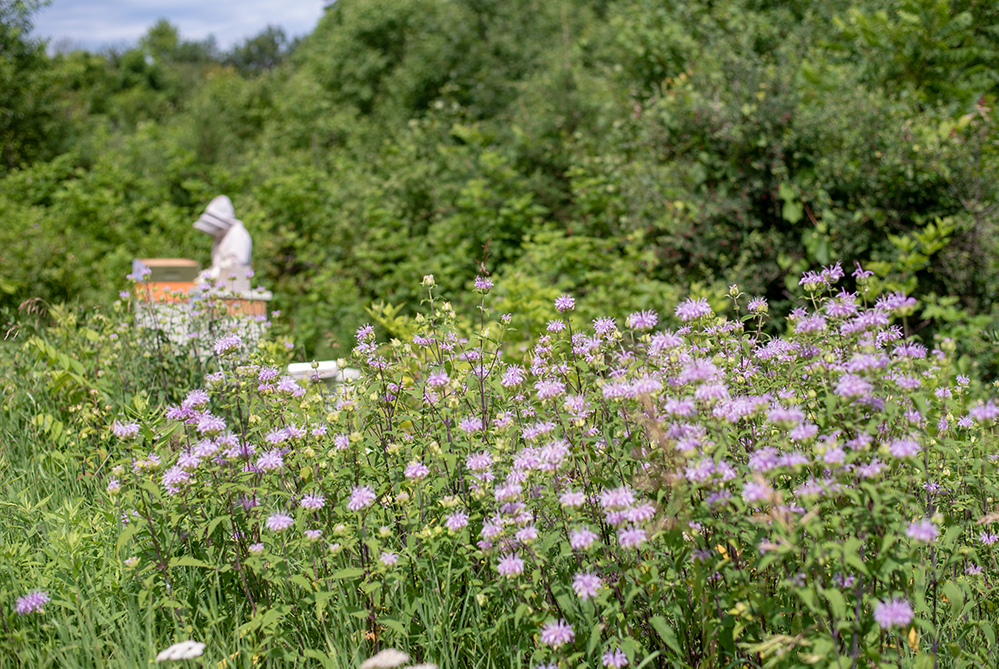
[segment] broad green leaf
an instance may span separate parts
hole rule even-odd
[[[662,616],[652,616],[649,621],[653,628],[668,647],[682,657],[683,655],[682,649],[674,630]]]

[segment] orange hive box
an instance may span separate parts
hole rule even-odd
[[[136,292],[138,299],[145,302],[162,303],[185,302],[189,300],[192,289],[199,284],[200,265],[197,261],[181,258],[147,258],[133,260],[133,275],[146,277],[145,281],[136,283]],[[226,314],[230,316],[240,314],[252,316],[267,315],[267,299],[237,299],[225,300]]]
[[[157,302],[169,302],[186,301],[191,290],[196,285],[201,268],[197,261],[181,258],[146,258],[133,260],[133,274],[137,277],[146,274],[147,280],[136,284],[136,292],[139,300]]]

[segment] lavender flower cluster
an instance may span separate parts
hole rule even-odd
[[[116,469],[112,497],[129,518],[128,504],[143,504],[143,480],[158,481],[164,510],[181,510],[177,536],[197,536],[196,519],[224,515],[230,562],[256,571],[255,580],[267,580],[275,555],[318,582],[336,570],[356,568],[364,582],[440,578],[428,565],[440,551],[467,556],[479,587],[482,614],[505,620],[523,603],[533,616],[530,657],[539,667],[586,648],[605,667],[639,664],[655,650],[692,663],[709,651],[703,637],[675,635],[695,618],[719,627],[738,619],[743,639],[732,657],[794,655],[812,644],[836,653],[883,652],[878,630],[902,630],[938,614],[928,606],[946,577],[984,601],[996,572],[995,533],[969,516],[945,513],[964,491],[962,477],[972,470],[984,485],[996,485],[995,401],[974,400],[970,379],[957,371],[946,340],[931,348],[909,337],[898,320],[911,313],[914,301],[901,293],[869,296],[867,271],[856,269],[857,293],[836,287],[845,274],[838,264],[801,278],[811,307],[793,310],[783,337],[762,335],[769,310],[763,298],[751,298],[742,321],[718,315],[706,299],[687,299],[670,312],[636,311],[626,318],[573,322],[574,297],[559,295],[552,308],[558,315],[519,360],[507,356],[501,337],[507,317],[468,333],[428,280],[430,310],[409,340],[378,344],[371,326],[359,329],[354,354],[366,376],[332,391],[317,383],[302,385],[264,363],[233,366],[149,423],[160,430],[179,423],[181,438],[163,438]],[[123,446],[134,447],[139,428],[120,422],[113,427]],[[779,602],[791,614],[766,622],[768,602]],[[492,281],[475,282],[485,310]],[[933,571],[933,578],[913,579],[913,564]],[[240,491],[223,502],[214,490]],[[250,601],[260,593],[244,585]]]

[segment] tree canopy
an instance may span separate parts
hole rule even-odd
[[[873,270],[884,287],[909,292],[920,300],[908,333],[923,338],[952,337],[988,367],[996,364],[986,333],[995,327],[997,178],[995,100],[999,85],[999,6],[970,0],[699,1],[645,0],[451,0],[337,0],[310,34],[293,42],[274,26],[223,53],[213,41],[187,41],[164,19],[129,49],[49,54],[28,29],[37,3],[0,0],[0,212],[0,308],[11,310],[29,296],[71,302],[115,291],[133,256],[182,255],[207,260],[209,246],[190,227],[211,196],[226,192],[255,238],[255,266],[311,357],[342,353],[357,325],[373,317],[385,329],[417,304],[419,277],[430,273],[459,302],[478,272],[490,272],[509,311],[544,319],[548,300],[564,290],[576,294],[582,314],[620,316],[626,309],[664,308],[688,289],[722,307],[726,278],[785,313],[799,304],[799,272],[842,260],[849,274],[856,261]]]

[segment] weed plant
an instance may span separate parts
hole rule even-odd
[[[666,314],[638,310],[621,323],[605,318],[577,323],[571,295],[556,298],[549,323],[517,365],[503,354],[512,316],[490,314],[490,280],[480,277],[478,326],[466,333],[428,275],[423,313],[412,339],[378,343],[370,326],[358,330],[353,355],[364,376],[335,388],[284,377],[268,343],[249,350],[232,335],[217,340],[203,386],[176,394],[170,405],[124,400],[97,410],[89,423],[107,461],[90,471],[80,449],[21,442],[7,468],[33,484],[13,506],[22,528],[6,531],[0,598],[6,652],[24,663],[144,663],[173,641],[204,641],[205,664],[350,666],[388,646],[443,667],[995,666],[997,609],[996,404],[955,368],[953,342],[942,340],[931,350],[904,334],[916,301],[902,294],[872,295],[865,270],[856,268],[856,294],[837,288],[845,273],[838,264],[800,278],[805,297],[780,338],[766,338],[767,303],[730,288],[733,318],[716,315],[705,300],[687,299]],[[54,469],[38,452],[64,454],[55,489],[62,511],[45,497]],[[18,615],[31,592],[51,599]],[[23,396],[6,411],[29,423]],[[35,507],[45,507],[45,545],[34,519]]]

